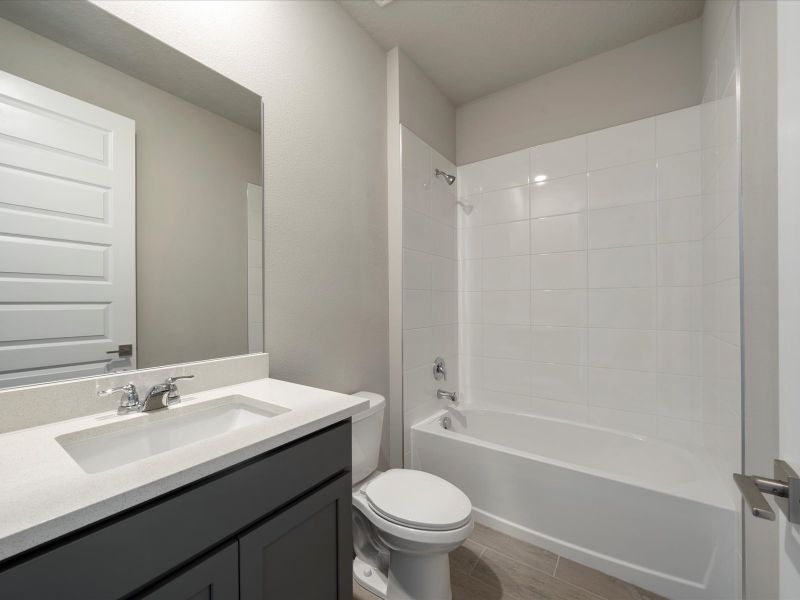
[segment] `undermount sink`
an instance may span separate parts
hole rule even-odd
[[[190,406],[182,406],[146,413],[137,418],[58,436],[56,440],[75,462],[87,473],[98,473],[197,442],[228,433],[261,422],[291,410],[240,395],[233,395]]]

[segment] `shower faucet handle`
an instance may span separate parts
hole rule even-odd
[[[438,381],[444,379],[446,382],[447,378],[447,371],[445,362],[442,357],[437,357],[433,364],[433,373],[434,379]]]

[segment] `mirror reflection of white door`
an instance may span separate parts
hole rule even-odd
[[[96,374],[119,368],[135,368],[135,121],[0,71],[0,387]],[[120,357],[114,352],[127,343],[134,345],[133,355]]]

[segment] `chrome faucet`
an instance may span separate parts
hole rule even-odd
[[[167,407],[180,401],[180,395],[176,384],[176,380],[193,378],[195,375],[182,375],[184,376],[168,377],[164,383],[155,384],[151,387],[143,402],[140,399],[134,383],[129,383],[120,387],[111,388],[97,392],[99,396],[107,396],[119,392],[123,393],[117,413],[121,415],[133,412],[147,412]]]
[[[167,377],[166,383],[169,387],[169,393],[167,399],[167,405],[175,404],[180,402],[181,398],[176,384],[177,381],[183,379],[190,379],[194,378],[194,375],[181,375],[183,376]]]
[[[450,401],[454,403],[457,401],[457,392],[449,392],[442,389],[437,389],[437,398],[441,400],[445,399]]]
[[[136,387],[132,382],[125,385],[107,389],[97,392],[98,396],[108,396],[118,392],[123,393],[117,412],[118,415],[121,415],[139,411],[141,405]]]

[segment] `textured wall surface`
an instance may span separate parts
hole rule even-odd
[[[386,63],[384,51],[335,2],[97,2],[100,6],[264,96],[265,149],[266,345],[274,377],[347,393],[363,389],[388,394],[388,319],[386,169]]]

